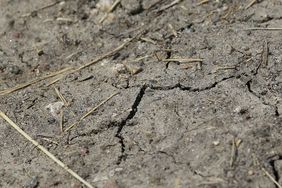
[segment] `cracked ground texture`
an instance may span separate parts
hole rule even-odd
[[[121,49],[94,64],[67,75],[50,85],[50,78],[8,94],[0,95],[0,110],[4,112],[26,132],[92,185],[99,188],[163,188],[226,187],[275,188],[282,184],[282,149],[281,144],[282,84],[282,43],[280,30],[257,30],[249,28],[279,28],[282,24],[282,0],[262,0],[250,5],[250,0],[211,0],[201,4],[195,0],[121,0],[110,14],[104,10],[115,1],[95,0],[69,0],[65,1],[37,0],[0,0],[0,91],[68,67],[77,67],[111,51],[128,40],[133,39]],[[0,118],[0,187],[22,187],[31,188],[40,187],[77,188],[83,186],[28,142]],[[64,129],[78,121],[83,115],[113,94],[119,93],[62,135],[60,128],[60,116],[49,111],[45,106],[61,101],[53,88],[56,87],[70,104],[62,108]],[[180,58],[201,58],[203,62],[191,62],[171,61]]]

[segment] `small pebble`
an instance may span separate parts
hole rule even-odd
[[[249,174],[250,176],[255,174],[254,173],[252,170],[249,170],[248,172],[248,176]]]
[[[126,73],[126,68],[124,64],[118,63],[119,64],[115,64],[112,68],[112,72],[115,74]]]
[[[38,178],[37,176],[34,176],[29,180],[28,181],[24,187],[27,188],[34,188],[38,187],[39,183]]]
[[[111,0],[100,0],[96,5],[97,8],[104,12],[108,12],[110,9],[113,3],[113,1]]]
[[[64,103],[60,101],[58,102],[52,103],[46,106],[45,108],[48,110],[49,110],[49,111],[54,118],[58,119],[59,115],[61,110],[64,105]]]
[[[240,106],[239,106],[235,108],[234,112],[238,114],[243,114],[248,110],[244,108],[243,108]]]
[[[135,75],[133,74],[138,74],[139,73],[143,70],[142,67],[138,66],[139,65],[135,65],[128,63],[124,64],[125,68],[126,66],[127,72],[128,70],[131,74]]]
[[[213,145],[217,146],[221,143],[219,141],[213,141]]]

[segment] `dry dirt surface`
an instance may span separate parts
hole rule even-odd
[[[282,184],[282,118],[282,0],[144,0],[68,0],[64,1],[44,0],[0,0],[0,110],[40,144],[94,187],[101,188],[243,188],[280,188]],[[54,188],[77,188],[85,186],[65,171],[22,136],[6,121],[0,116],[0,187],[7,188]]]

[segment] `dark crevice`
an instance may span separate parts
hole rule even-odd
[[[248,80],[250,81],[247,81],[246,85],[249,92],[256,97],[260,99],[260,95],[259,97],[252,89],[251,86],[252,80]]]
[[[262,99],[260,95],[259,95],[254,91],[252,89],[252,85],[251,87],[252,82],[252,78],[251,80],[249,80],[246,84],[248,91],[254,96],[260,100],[261,100],[261,101],[264,105],[271,106],[271,105],[267,103]]]
[[[211,85],[203,88],[193,88],[191,89],[190,87],[186,88],[187,87],[182,87],[179,89],[184,90],[188,90],[194,92],[199,92],[209,90],[216,87],[218,84],[222,82],[230,79],[235,78],[235,77],[233,74],[232,76],[226,77],[220,80],[215,82]]]
[[[276,170],[275,163],[276,160],[271,160],[269,163],[271,167],[272,173],[273,171],[274,178],[276,182],[279,182],[280,177],[278,171]],[[276,188],[279,188],[277,187],[279,186],[275,185]]]
[[[257,75],[262,63],[259,63],[259,64],[255,70],[253,74],[255,77]]]
[[[76,132],[78,133],[74,136],[70,138],[69,137],[69,142],[70,142],[76,139],[76,138],[83,137],[89,137],[93,135],[95,135],[104,131],[106,130],[102,129],[94,129],[92,130],[91,130],[87,132],[82,132],[84,133]]]
[[[144,84],[140,89],[140,90],[131,108],[131,110],[127,117],[118,124],[118,128],[117,132],[115,136],[116,137],[119,139],[119,142],[121,146],[121,154],[118,158],[118,160],[116,164],[119,165],[122,161],[126,160],[127,154],[125,154],[125,146],[124,139],[121,133],[124,127],[125,125],[126,127],[127,122],[133,118],[136,114],[138,110],[138,107],[140,103],[141,102],[147,88],[146,84],[145,86]]]
[[[267,102],[258,94],[254,91],[252,89],[252,85],[251,87],[252,82],[252,78],[251,80],[249,80],[246,84],[248,91],[254,96],[260,100],[262,104],[268,106],[272,108],[274,108],[274,115],[278,117],[279,116],[280,116],[278,109],[278,107],[274,105],[272,105]]]
[[[89,76],[80,80],[78,80],[78,82],[82,82],[90,80],[94,78],[94,76],[92,75]]]
[[[276,182],[279,182],[280,178],[280,176],[279,172],[276,167],[275,165],[275,161],[278,161],[282,159],[282,156],[278,155],[276,155],[270,159],[269,158],[269,162],[268,162],[270,166],[273,173],[274,178]],[[275,185],[276,188],[279,188],[277,187],[279,186]]]
[[[172,55],[172,52],[171,51],[167,51],[166,54],[166,59],[170,59]],[[167,62],[165,67],[165,71],[168,69],[169,65],[170,62]]]
[[[279,111],[277,106],[274,106],[275,110],[275,116],[279,117],[280,116]]]
[[[197,173],[197,171],[192,168],[190,162],[183,162],[177,161],[174,155],[172,154],[170,154],[164,151],[157,151],[158,154],[162,154],[167,156],[172,159],[172,160],[174,164],[184,166],[182,165],[188,166],[188,167],[191,171],[192,173],[196,175],[201,175]],[[150,154],[153,155],[155,154]]]
[[[170,154],[164,151],[157,151],[157,153],[166,155],[167,156],[171,158],[174,164],[181,164],[181,165],[184,163],[179,163],[172,154]]]
[[[175,84],[177,85],[167,86],[159,86],[149,85],[150,89],[154,90],[167,91],[176,89],[181,87],[181,84],[179,83]]]
[[[182,83],[177,83],[176,85],[168,86],[152,86],[154,85],[149,86],[151,89],[156,90],[166,91],[171,90],[177,89],[177,88],[183,91],[196,92],[200,92],[204,91],[209,90],[216,87],[218,84],[222,82],[230,79],[235,78],[235,76],[233,75],[228,77],[227,77],[215,82],[212,84],[208,86],[201,88],[193,88],[188,86],[184,86],[180,84]]]

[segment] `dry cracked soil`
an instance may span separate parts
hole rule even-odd
[[[282,0],[276,0],[175,0],[68,0],[64,1],[46,0],[0,0],[0,110],[4,113],[28,134],[89,183],[98,188],[228,188],[279,188],[282,183],[282,147],[281,143],[282,103]],[[23,137],[4,120],[0,117],[0,187],[51,188],[76,188],[84,186],[60,167]]]

